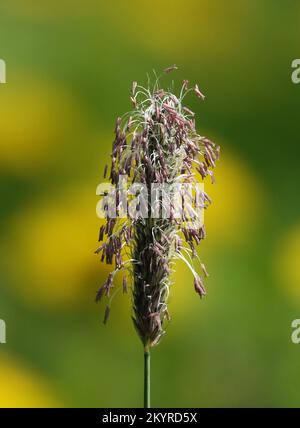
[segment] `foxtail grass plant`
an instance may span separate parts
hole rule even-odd
[[[173,89],[165,90],[160,87],[160,79],[155,76],[153,84],[148,78],[148,87],[143,87],[133,82],[131,93],[132,111],[117,119],[111,157],[109,180],[115,190],[111,192],[103,192],[102,208],[106,222],[100,228],[99,240],[101,244],[96,251],[102,261],[113,266],[107,279],[97,292],[96,301],[105,300],[104,323],[108,321],[112,300],[121,287],[126,294],[129,290],[132,297],[132,318],[135,329],[143,345],[144,353],[144,407],[150,407],[150,349],[158,344],[165,333],[165,326],[170,317],[167,306],[170,287],[172,286],[171,274],[174,270],[176,260],[183,260],[192,272],[195,292],[202,298],[206,294],[204,279],[208,274],[196,251],[196,247],[205,236],[204,223],[198,219],[196,207],[205,210],[211,201],[201,185],[200,190],[186,198],[186,191],[182,191],[182,186],[194,187],[208,176],[214,182],[213,169],[219,156],[219,147],[207,138],[199,135],[195,128],[195,113],[185,106],[186,95],[192,91],[201,101],[205,98],[197,85],[190,87],[188,81],[184,80],[179,95],[173,95]],[[120,273],[123,275],[122,286],[116,287],[115,276]],[[168,188],[167,198],[160,192],[156,192],[153,199],[153,190]],[[164,70],[168,74],[176,69],[175,65]],[[114,209],[108,209],[112,198],[114,202]],[[105,166],[104,177],[106,178],[109,168]],[[126,176],[126,187],[123,182]]]

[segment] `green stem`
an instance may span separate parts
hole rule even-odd
[[[148,346],[145,346],[144,351],[144,408],[150,408],[150,350]]]

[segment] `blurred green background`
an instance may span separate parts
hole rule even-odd
[[[102,170],[109,157],[115,118],[130,109],[129,92],[133,79],[146,84],[146,73],[154,68],[158,71],[174,63],[181,68],[169,77],[179,82],[184,78],[197,82],[207,97],[203,104],[191,95],[188,105],[197,112],[198,131],[221,144],[222,156],[216,172],[216,184],[207,188],[214,201],[206,215],[207,238],[198,249],[211,275],[207,282],[208,296],[201,302],[194,291],[192,277],[179,262],[170,303],[172,319],[162,343],[152,353],[152,407],[253,406],[300,406],[300,347],[291,343],[291,321],[300,317],[300,203],[298,192],[299,179],[300,87],[291,83],[291,62],[300,55],[300,3],[295,0],[276,2],[272,0],[176,0],[128,1],[12,0],[0,4],[0,55],[7,63],[7,85],[0,85],[0,172],[1,176],[0,225],[0,316],[7,324],[7,343],[0,345],[0,406],[64,406],[133,407],[142,405],[143,354],[130,319],[130,298],[120,295],[114,301],[110,321],[105,328],[102,323],[103,308],[94,304],[95,293],[108,272],[93,253],[96,247],[100,221],[96,216],[96,186],[102,179]]]

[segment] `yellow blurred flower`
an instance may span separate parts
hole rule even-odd
[[[239,157],[225,150],[221,151],[221,158],[215,170],[216,183],[211,185],[210,177],[206,177],[204,189],[213,200],[204,215],[204,220],[207,236],[197,249],[200,257],[210,274],[209,260],[220,247],[237,247],[248,243],[254,235],[250,232],[251,228],[255,228],[260,220],[265,208],[264,192],[253,173]],[[176,262],[176,272],[173,278],[175,283],[171,290],[170,311],[178,316],[185,316],[192,306],[199,305],[199,299],[194,290],[193,277],[181,260]],[[195,268],[201,273],[199,262],[195,261]],[[207,289],[209,293],[210,278],[205,281],[208,285]],[[221,144],[221,147],[226,147],[226,144]]]
[[[33,370],[11,355],[6,353],[1,352],[0,359],[0,377],[1,381],[0,396],[0,407],[5,408],[9,407],[10,408],[20,407],[24,408],[33,407],[60,407],[61,405],[55,397],[53,392],[45,380]]]
[[[40,169],[53,158],[61,149],[63,142],[67,139],[74,128],[74,124],[78,123],[79,111],[73,99],[60,87],[55,85],[51,82],[43,81],[32,75],[21,74],[9,75],[7,84],[1,86],[0,120],[0,168],[10,170],[18,174],[29,173],[33,170]],[[81,117],[81,124],[84,119]]]
[[[217,246],[224,243],[228,245],[248,242],[251,238],[250,229],[255,226],[262,216],[266,207],[265,192],[254,173],[245,163],[234,154],[229,152],[224,149],[221,153],[221,158],[217,165],[215,172],[216,183],[212,185],[208,178],[205,182],[205,190],[212,199],[212,203],[205,212],[204,220],[207,233],[207,237],[203,244],[208,247]],[[226,147],[226,144],[221,144],[221,147]]]
[[[172,61],[176,58],[189,55],[201,61],[201,56],[206,58],[210,55],[222,57],[228,56],[231,52],[235,52],[239,33],[243,34],[243,21],[250,18],[252,8],[256,9],[256,5],[248,4],[247,11],[236,1],[228,3],[215,2],[210,0],[173,0],[171,4],[169,1],[151,0],[151,6],[147,3],[142,3],[138,0],[125,1],[119,1],[117,8],[115,2],[105,2],[101,11],[107,15],[110,22],[118,32],[122,25],[122,33],[127,34],[131,41],[139,45],[144,49],[149,49],[162,56],[166,61]],[[123,26],[124,20],[128,22]]]
[[[100,286],[101,272],[107,269],[105,265],[100,263],[93,251],[97,248],[97,238],[101,220],[96,217],[96,205],[97,199],[92,184],[90,188],[65,190],[66,193],[46,200],[22,213],[15,218],[11,225],[12,237],[9,241],[14,243],[8,249],[7,254],[11,277],[19,295],[31,302],[57,308],[73,305],[81,300],[88,304],[93,302],[97,288]],[[16,262],[16,247],[19,254]],[[100,280],[96,281],[99,276]]]

